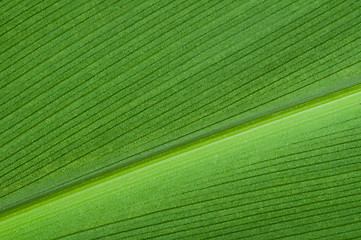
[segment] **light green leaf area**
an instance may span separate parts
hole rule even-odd
[[[0,5],[0,239],[146,239],[150,238],[177,239],[242,238],[265,239],[289,238],[294,239],[343,239],[360,237],[361,190],[361,2],[357,0],[335,1],[246,0],[194,1],[181,0],[165,1],[150,0],[138,1],[3,0]]]
[[[29,239],[104,239],[145,239],[157,237],[168,239],[178,239],[186,237],[193,239],[207,239],[217,237],[228,239],[238,239],[248,237],[258,239],[298,238],[309,239],[323,237],[327,239],[337,239],[354,236],[360,236],[361,218],[361,127],[361,87],[338,95],[336,99],[318,102],[269,119],[233,130],[180,150],[152,159],[146,163],[121,171],[97,180],[81,189],[74,189],[11,215],[0,223],[0,238],[5,239],[19,239],[22,235]]]

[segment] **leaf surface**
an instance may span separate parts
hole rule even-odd
[[[0,11],[0,205],[1,217],[0,237],[7,239],[51,239],[59,237],[79,239],[89,239],[107,237],[115,239],[161,237],[168,239],[221,237],[225,239],[250,237],[267,239],[281,237],[321,237],[354,236],[359,225],[360,207],[358,196],[360,159],[359,138],[361,51],[361,21],[359,1],[236,1],[107,1],[100,3],[93,1],[25,1],[3,1]]]

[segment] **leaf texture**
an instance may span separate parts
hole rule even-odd
[[[217,238],[234,239],[246,238],[261,239],[297,238],[310,239],[322,237],[326,239],[335,239],[355,236],[359,236],[361,209],[360,179],[361,175],[360,115],[361,87],[355,92],[348,93],[331,101],[321,102],[263,121],[225,133],[184,149],[155,158],[141,165],[120,171],[86,186],[59,195],[32,208],[17,212],[0,223],[1,236],[6,239],[15,239],[19,236],[25,236],[29,239],[45,239],[49,237],[56,239],[144,239],[161,237],[167,239],[178,239],[182,238],[199,239]]]
[[[11,239],[51,239],[59,237],[78,239],[112,238],[116,239],[162,237],[167,239],[220,237],[225,239],[251,237],[258,239],[324,237],[340,238],[356,236],[360,215],[359,192],[360,142],[358,138],[360,122],[361,28],[360,1],[251,1],[128,1],[116,0],[103,1],[5,1],[0,7],[0,211],[3,219],[0,223],[0,238]]]

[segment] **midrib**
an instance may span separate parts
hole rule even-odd
[[[174,157],[191,152],[209,145],[214,144],[256,129],[264,127],[273,123],[281,121],[298,114],[344,99],[348,98],[355,95],[361,94],[361,84],[357,84],[353,86],[297,105],[245,123],[240,125],[209,136],[199,140],[192,142],[143,160],[139,162],[96,177],[61,190],[42,197],[30,202],[17,205],[0,213],[0,221],[2,221],[22,214],[56,201],[70,196],[107,182],[119,177],[165,160],[169,160]]]

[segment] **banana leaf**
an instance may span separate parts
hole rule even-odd
[[[361,2],[356,0],[342,1],[257,1],[253,0],[189,1],[138,1],[2,0],[0,11],[0,239],[304,239],[353,239],[361,237],[361,52]]]

